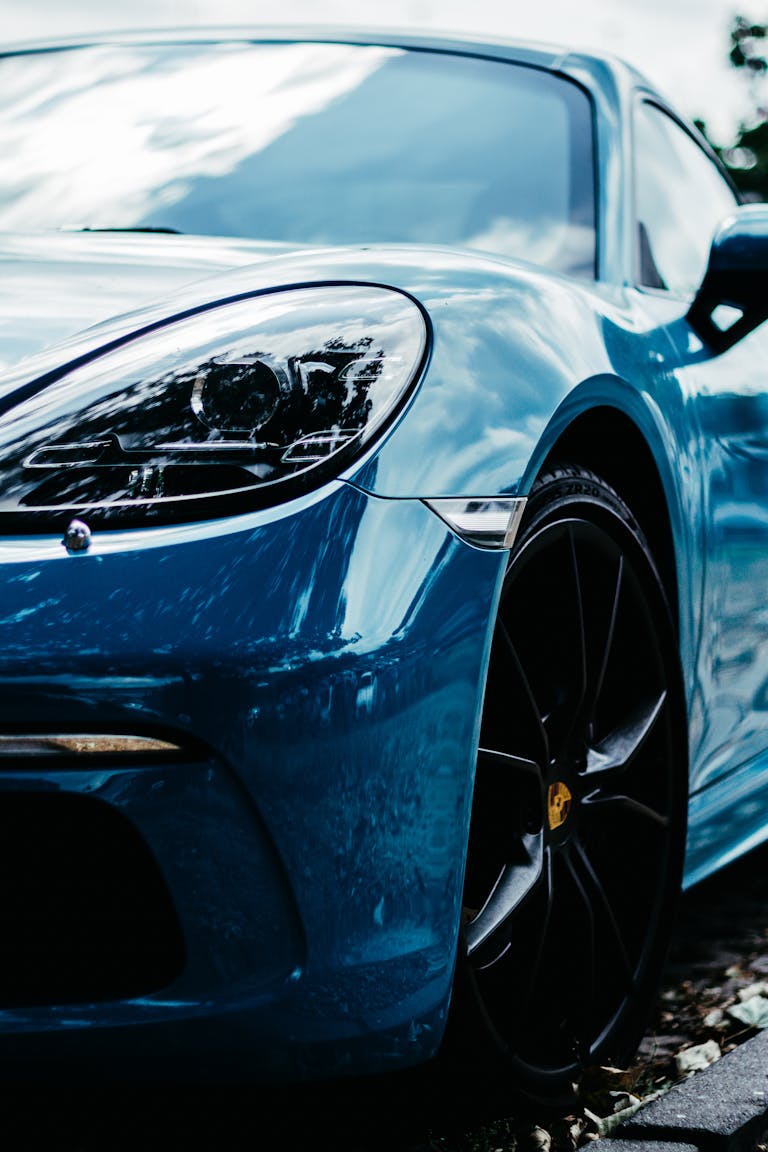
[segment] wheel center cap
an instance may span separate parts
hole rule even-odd
[[[573,803],[572,793],[564,782],[557,781],[549,785],[547,795],[547,812],[549,827],[551,831],[558,829],[566,822]]]

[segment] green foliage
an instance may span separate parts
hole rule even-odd
[[[741,16],[736,16],[731,29],[731,47],[729,58],[732,65],[738,68],[745,68],[747,72],[753,75],[764,75],[768,69],[768,62],[764,54],[767,26],[751,23]]]
[[[751,200],[768,200],[768,110],[760,98],[768,81],[768,24],[754,23],[737,14],[731,26],[729,59],[732,66],[742,71],[749,87],[754,112],[749,122],[740,124],[733,143],[724,147],[713,145],[728,169],[737,187]],[[706,125],[699,121],[698,126],[706,136]]]

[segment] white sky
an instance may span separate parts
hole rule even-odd
[[[732,126],[749,111],[745,80],[727,64],[728,30],[735,11],[763,22],[768,21],[768,0],[587,0],[455,0],[284,0],[280,6],[273,0],[123,0],[0,0],[2,15],[0,42],[130,28],[210,25],[297,24],[399,27],[412,31],[432,30],[498,35],[550,41],[570,47],[605,50],[626,58],[643,72],[688,116],[705,118],[713,136],[722,144],[729,141]]]

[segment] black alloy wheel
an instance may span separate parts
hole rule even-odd
[[[656,995],[682,874],[687,788],[687,743],[679,661],[664,591],[646,543],[628,508],[609,485],[585,469],[564,465],[542,476],[534,487],[504,583],[490,657],[473,802],[464,892],[463,937],[455,995],[465,1017],[469,999],[474,1028],[481,1022],[484,1039],[525,1095],[554,1102],[571,1100],[584,1068],[610,1063],[625,1067],[640,1039]]]

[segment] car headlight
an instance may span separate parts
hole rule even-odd
[[[275,503],[320,484],[347,466],[399,410],[423,363],[427,342],[426,318],[413,300],[396,290],[361,285],[333,285],[270,292],[210,308],[137,337],[71,371],[10,407],[0,420],[0,513],[25,513],[36,521],[78,512],[134,523],[200,519]]]

